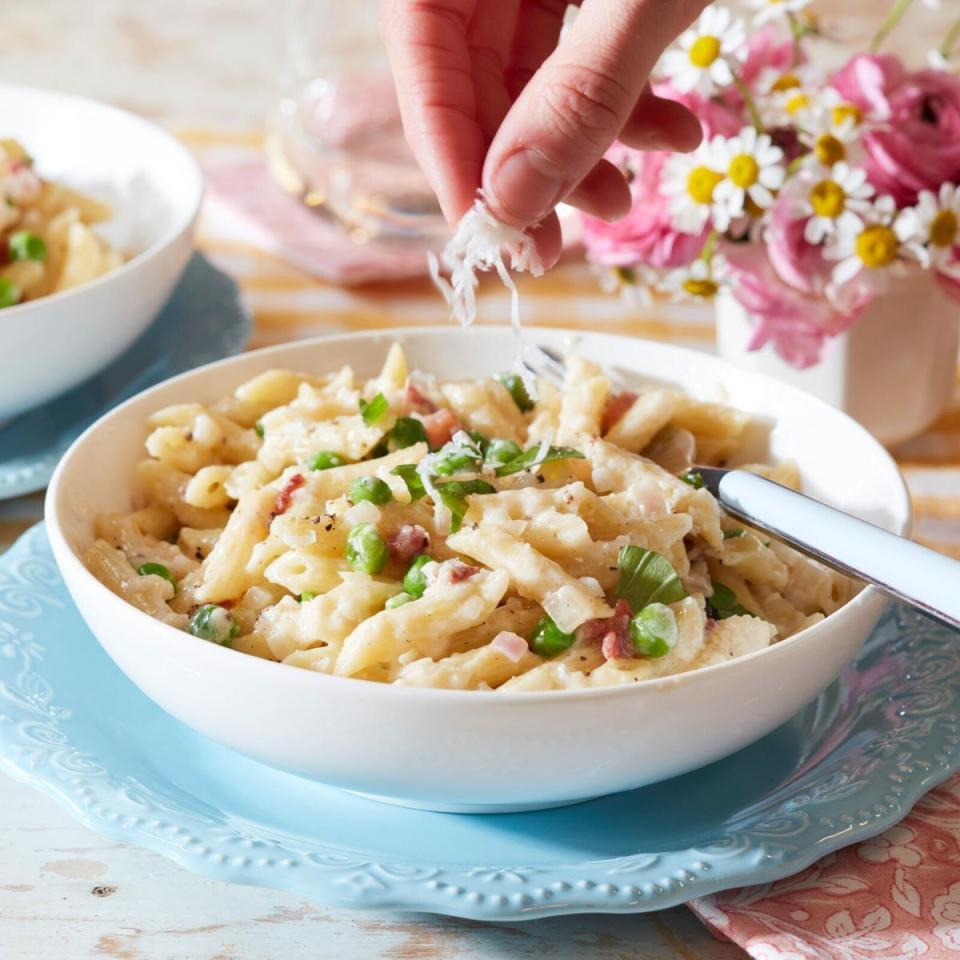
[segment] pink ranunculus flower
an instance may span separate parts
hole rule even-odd
[[[669,154],[661,152],[644,153],[617,144],[605,155],[609,161],[633,174],[630,187],[634,202],[630,211],[624,218],[612,223],[587,215],[582,216],[583,238],[589,258],[601,266],[626,267],[644,264],[657,269],[671,269],[688,264],[700,254],[706,239],[706,230],[698,235],[683,234],[673,228],[667,206],[667,200],[660,188],[660,176],[663,165]]]
[[[778,196],[771,211],[764,238],[768,250],[770,262],[782,282],[807,296],[820,296],[824,294],[831,275],[831,265],[824,258],[821,249],[806,242],[804,235],[807,218],[798,212],[799,200],[799,181],[791,181]]]
[[[848,102],[857,106],[866,115],[871,115],[880,119],[887,119],[889,115],[888,91],[903,81],[907,75],[907,71],[901,60],[893,55],[857,54],[830,78],[829,84]]]
[[[808,295],[784,282],[772,265],[763,246],[751,244],[729,246],[725,249],[727,274],[732,295],[750,315],[755,325],[748,349],[757,350],[769,343],[786,362],[799,369],[809,368],[820,361],[824,347],[829,339],[847,330],[857,319],[870,301],[872,294],[866,290],[853,291],[841,309],[824,296]]]

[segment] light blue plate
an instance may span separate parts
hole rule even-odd
[[[95,420],[122,401],[151,386],[176,374],[241,351],[250,334],[251,320],[233,280],[213,266],[200,254],[194,254],[170,300],[145,333],[110,367],[73,390],[36,409],[0,425],[0,500],[38,491],[47,484],[60,457],[76,437]]]
[[[82,623],[57,573],[42,526],[37,526],[0,560],[0,763],[8,772],[53,796],[84,824],[105,835],[164,853],[187,868],[229,881],[283,888],[316,900],[351,907],[424,911],[483,919],[511,919],[587,911],[626,912],[658,909],[723,888],[768,881],[793,873],[838,847],[875,834],[896,822],[925,791],[944,779],[960,762],[960,647],[955,634],[902,607],[889,614],[841,680],[787,725],[757,744],[705,769],[655,786],[566,808],[534,813],[479,816],[428,813],[378,804],[262,766],[201,737],[162,712],[121,675]],[[296,736],[350,736],[350,731],[301,731]]]

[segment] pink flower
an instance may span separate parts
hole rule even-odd
[[[773,267],[764,247],[752,244],[730,246],[725,250],[728,276],[732,295],[751,316],[756,326],[748,349],[758,350],[769,342],[786,362],[799,369],[805,369],[819,362],[827,339],[843,332],[851,326],[869,302],[871,295],[868,291],[856,291],[856,297],[843,309],[837,308],[824,296],[806,294],[784,282]]]
[[[660,152],[645,153],[615,144],[606,155],[608,160],[633,174],[630,187],[634,200],[633,207],[625,217],[613,223],[585,215],[581,218],[584,242],[590,259],[601,266],[622,267],[645,264],[657,269],[674,268],[687,264],[700,254],[707,234],[691,235],[678,232],[672,227],[666,200],[660,189],[660,173],[668,154]]]
[[[863,55],[853,58],[830,82],[842,96],[877,119],[867,123],[862,139],[868,176],[878,192],[892,195],[900,206],[914,204],[921,189],[937,191],[944,182],[960,182],[960,78],[946,71],[928,70],[908,73],[896,56],[874,57]]]
[[[765,241],[768,248],[770,261],[781,280],[801,293],[812,296],[822,295],[830,278],[831,266],[824,258],[820,249],[807,243],[804,238],[806,218],[796,214],[798,200],[793,189],[797,183],[794,179],[779,195],[771,211],[770,220],[765,233]]]
[[[746,56],[739,70],[740,78],[750,87],[766,69],[772,69],[780,73],[788,72],[794,65],[794,46],[791,40],[781,40],[779,32],[773,25],[769,25],[750,35],[746,47]]]

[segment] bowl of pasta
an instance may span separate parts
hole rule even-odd
[[[509,372],[517,343],[508,329],[485,327],[359,333],[285,345],[222,361],[175,378],[121,405],[88,430],[65,455],[49,488],[46,513],[53,553],[87,624],[126,675],[169,713],[212,738],[271,765],[367,795],[432,809],[478,812],[540,808],[638,787],[716,760],[772,731],[830,684],[876,625],[884,599],[727,516],[697,479],[696,464],[742,464],[901,534],[909,525],[909,501],[897,468],[885,450],[850,418],[792,387],[683,348],[614,336],[584,333],[568,355],[561,387]],[[539,329],[531,333],[542,345],[564,351],[568,333]]]
[[[86,380],[118,357],[148,326],[169,297],[190,256],[194,226],[202,194],[202,175],[187,150],[163,130],[122,110],[66,94],[13,85],[0,85],[0,320],[0,345],[15,362],[5,364],[0,386],[0,421],[30,409]]]

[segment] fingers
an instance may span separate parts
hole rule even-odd
[[[702,138],[702,130],[700,122],[688,108],[676,101],[656,96],[647,85],[617,138],[621,142],[636,149],[647,150],[668,150],[678,152],[690,152],[698,146]]]
[[[505,85],[504,75],[516,29],[518,12],[521,0],[487,0],[477,5],[467,29],[467,41],[475,90],[477,120],[489,145],[513,101]],[[479,179],[474,185],[479,188]]]
[[[384,0],[380,14],[381,32],[393,70],[404,128],[408,142],[428,181],[436,193],[445,217],[455,223],[473,202],[480,179],[487,142],[477,120],[475,87],[467,41],[467,29],[477,0]]]
[[[618,219],[626,214],[632,206],[632,196],[622,173],[615,166],[605,159],[601,159],[573,191],[565,198],[566,202],[591,215],[610,221]]]
[[[522,0],[518,14],[515,35],[505,76],[506,87],[512,101],[516,99],[522,90],[555,48],[560,36],[567,0]]]
[[[562,252],[562,237],[560,224],[556,212],[550,212],[541,223],[534,227],[528,228],[527,232],[535,241],[538,253],[545,269],[549,269],[557,262]]]
[[[595,0],[584,6],[569,33],[521,92],[494,139],[483,167],[483,187],[489,204],[497,217],[521,227],[538,222],[588,175],[628,121],[658,56],[683,25],[695,4],[673,0]]]

